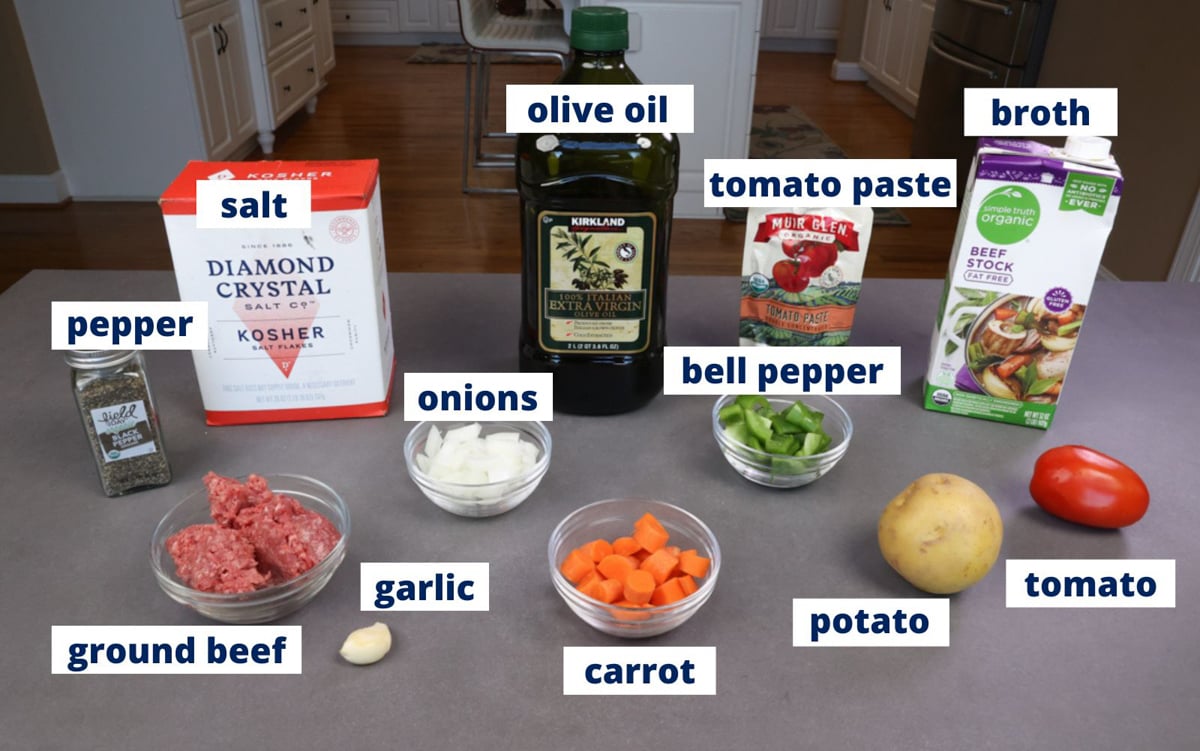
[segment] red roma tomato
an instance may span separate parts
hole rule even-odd
[[[803,269],[802,265],[794,261],[782,260],[774,265],[772,271],[774,279],[780,288],[787,292],[797,293],[802,291],[808,286],[810,277]]]
[[[1128,526],[1140,520],[1146,512],[1149,504],[1149,492],[1142,478],[1126,465],[1104,454],[1083,446],[1069,445],[1049,449],[1038,458],[1030,485],[1031,495],[1041,508],[1051,514],[1072,522],[1095,527],[1116,528]]]

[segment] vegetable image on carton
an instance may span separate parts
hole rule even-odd
[[[1122,175],[1109,153],[1109,141],[1097,137],[1070,137],[1062,150],[1031,141],[983,138],[971,170],[938,317],[926,379],[924,403],[927,409],[1044,429],[1051,424],[1087,311],[1094,280],[1122,191]]]
[[[325,162],[189,163],[160,199],[181,300],[206,301],[210,307],[207,351],[193,352],[208,424],[217,425],[377,416],[388,412],[394,363],[377,160]],[[308,180],[311,184],[311,228],[197,229],[197,181],[226,180]]]

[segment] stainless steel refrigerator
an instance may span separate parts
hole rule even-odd
[[[958,162],[958,189],[961,197],[977,139],[963,137],[963,89],[969,87],[1031,87],[1036,83],[1056,0],[937,0],[921,85],[911,147],[913,158],[956,158]]]

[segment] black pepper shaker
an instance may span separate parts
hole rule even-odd
[[[72,369],[72,389],[93,453],[105,494],[111,497],[146,488],[162,486],[170,482],[171,475],[154,402],[146,375],[143,355],[136,351],[71,350],[66,353],[65,359]]]

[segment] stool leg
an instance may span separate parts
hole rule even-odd
[[[473,49],[468,47],[465,65],[464,123],[463,128],[463,145],[461,173],[462,192],[468,193],[468,172],[471,159],[471,119],[472,79],[472,60],[474,53]]]
[[[486,109],[490,83],[490,61],[488,52],[481,52],[475,94],[475,115],[473,127],[474,157],[474,163],[477,167],[484,161],[483,154],[484,114]]]

